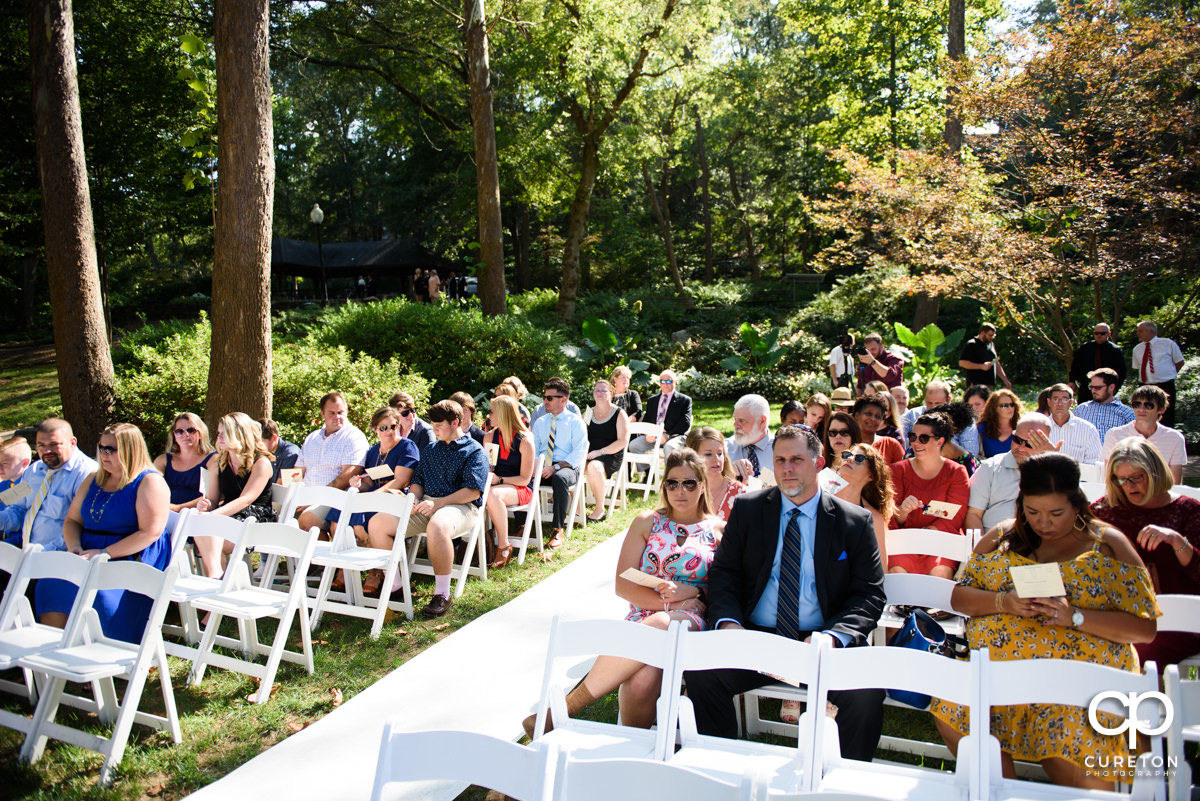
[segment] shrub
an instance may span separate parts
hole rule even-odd
[[[746,394],[759,394],[774,403],[790,399],[804,400],[815,392],[829,392],[828,377],[815,373],[790,374],[779,372],[760,374],[707,376],[693,371],[681,376],[680,390],[695,400],[735,400]]]
[[[320,329],[313,334],[318,341],[328,346],[340,346],[382,360],[394,359],[403,371],[420,372],[432,382],[434,396],[445,397],[459,390],[474,394],[492,388],[508,375],[518,375],[532,388],[551,376],[568,373],[565,355],[560,351],[561,337],[514,317],[484,317],[476,310],[465,310],[449,304],[418,304],[399,299],[343,306],[329,313]]]
[[[418,374],[405,372],[396,360],[383,364],[371,357],[355,357],[345,348],[328,347],[311,340],[275,345],[273,358],[274,416],[285,439],[299,442],[320,424],[318,401],[328,390],[337,389],[346,395],[352,423],[366,431],[373,411],[386,404],[392,393],[401,388],[413,395],[419,409],[428,404],[430,383]],[[188,409],[203,414],[208,375],[211,328],[206,318],[189,328],[159,340],[154,344],[133,344],[117,375],[115,419],[131,422],[141,427],[152,447],[175,414]]]
[[[1176,381],[1176,425],[1190,444],[1200,442],[1200,357],[1187,358]],[[1125,386],[1129,387],[1136,382],[1129,381]]]

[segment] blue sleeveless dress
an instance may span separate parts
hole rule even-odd
[[[103,491],[94,481],[90,484],[81,509],[83,524],[81,543],[83,550],[102,550],[138,530],[136,503],[138,488],[144,477],[154,471],[146,470],[123,488],[114,492]],[[107,590],[98,593],[94,605],[106,636],[134,643],[140,642],[154,599],[139,594],[120,590]],[[68,613],[74,601],[77,589],[74,585],[64,581],[49,579],[37,582],[35,604],[38,615],[49,612]],[[164,530],[157,539],[141,552],[121,559],[137,560],[163,570],[169,565],[171,545],[170,537]]]
[[[201,489],[201,481],[202,473],[215,453],[207,453],[200,463],[185,471],[175,470],[172,465],[172,454],[166,453],[164,476],[170,491],[170,503],[176,505],[190,502],[200,497],[203,493]]]

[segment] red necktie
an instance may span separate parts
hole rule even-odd
[[[1151,343],[1146,341],[1141,366],[1141,382],[1144,384],[1149,383],[1149,373],[1154,370],[1154,365],[1151,353]]]

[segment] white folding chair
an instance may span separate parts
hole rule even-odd
[[[398,730],[395,723],[388,722],[384,727],[370,801],[416,797],[411,791],[406,793],[403,784],[421,781],[451,781],[459,784],[455,796],[469,785],[485,787],[521,801],[551,801],[554,797],[553,790],[556,755],[554,748],[541,743],[523,747],[510,741],[475,732],[446,730],[407,732]]]
[[[772,793],[792,793],[808,790],[812,741],[825,717],[823,704],[818,716],[810,705],[800,719],[797,746],[778,745],[746,740],[732,740],[698,733],[691,699],[681,694],[685,672],[718,669],[745,669],[782,677],[812,689],[819,680],[819,650],[827,640],[826,635],[815,635],[811,644],[763,632],[736,629],[704,632],[684,631],[680,635],[670,679],[673,697],[674,719],[670,728],[672,732],[678,727],[680,749],[665,756],[670,764],[696,770],[728,782],[739,782],[748,769],[764,777]],[[793,690],[791,684],[778,684]]]
[[[287,488],[290,492],[290,497],[286,497],[278,517],[278,522],[297,525],[296,520],[297,510],[302,507],[319,506],[326,506],[338,510],[342,509],[349,493],[356,490],[343,490],[328,486],[309,486],[301,484],[293,484]]]
[[[1194,499],[1200,500],[1200,488],[1178,483],[1176,483],[1170,492]]]
[[[8,625],[0,624],[0,671],[13,667],[9,658],[5,656],[3,642],[4,633],[12,628],[29,626],[35,623],[32,609],[24,592],[18,595],[7,591],[0,606],[0,621],[8,621]],[[24,550],[8,543],[0,542],[0,570],[9,575],[9,588],[13,588],[22,561],[28,553],[42,550],[41,545],[31,544]],[[8,692],[26,697],[32,702],[36,701],[36,687],[29,671],[23,671],[23,683],[0,678],[0,691]],[[16,605],[11,615],[4,610],[10,601]]]
[[[578,759],[565,750],[558,750],[554,798],[558,801],[610,801],[616,799],[688,798],[706,801],[750,801],[758,796],[757,777],[749,773],[737,781],[731,782],[697,770],[652,760],[625,758],[595,759]]]
[[[885,544],[887,556],[909,554],[935,556],[957,562],[960,568],[970,559],[972,545],[972,538],[962,534],[945,532],[935,529],[913,528],[887,530]]]
[[[219,592],[223,579],[194,574],[183,552],[189,537],[200,536],[218,537],[236,546],[246,528],[255,523],[254,519],[238,520],[223,515],[194,513],[189,509],[180,514],[173,537],[171,564],[179,565],[180,574],[173,587],[171,601],[177,604],[181,625],[163,623],[163,633],[184,638],[184,644],[169,641],[165,642],[165,649],[169,655],[192,660],[196,654],[196,646],[201,640],[202,632],[193,602],[196,598]],[[217,637],[216,644],[228,647],[238,645],[232,638]]]
[[[953,613],[952,617],[938,621],[946,633],[964,636],[966,618],[953,609],[951,598],[956,582],[952,580],[921,574],[897,573],[884,575],[884,587],[887,603],[876,630],[875,644],[885,645],[882,635],[886,629],[903,626],[905,617],[897,612],[897,606],[913,606]]]
[[[549,743],[586,758],[628,757],[664,759],[673,727],[664,724],[672,719],[674,692],[666,679],[671,676],[676,647],[676,639],[681,628],[677,622],[672,622],[666,631],[623,620],[594,620],[566,621],[556,615],[552,623],[533,738],[534,743]],[[664,678],[657,704],[658,730],[649,730],[613,724],[569,718],[565,700],[568,687],[584,675],[597,655],[619,656],[662,669]],[[554,729],[544,734],[547,714],[551,715]]]
[[[643,490],[643,501],[648,497],[651,492],[657,493],[659,473],[662,467],[662,427],[654,423],[632,422],[628,425],[631,442],[639,436],[656,436],[656,441],[652,449],[645,453],[633,453],[627,448],[622,470],[626,473],[625,490]],[[640,479],[640,466],[648,471],[645,480]]]
[[[1087,499],[1089,503],[1105,498],[1107,493],[1106,483],[1099,481],[1080,481],[1080,487]]]
[[[465,536],[466,540],[461,563],[453,565],[451,571],[451,581],[457,579],[454,592],[454,598],[459,598],[463,593],[468,575],[473,575],[483,580],[487,580],[487,553],[484,533],[487,522],[486,505],[494,475],[489,473],[481,498],[477,516],[475,521]],[[412,538],[409,554],[409,571],[411,575],[435,575],[432,563],[426,558],[418,556],[420,543],[427,538],[423,531]],[[474,555],[478,565],[472,564]],[[402,537],[403,533],[398,531],[397,536]]]
[[[1161,594],[1156,597],[1162,614],[1157,620],[1157,632],[1180,632],[1200,634],[1200,595],[1176,594]],[[1200,653],[1179,661],[1179,666],[1200,666]]]
[[[981,708],[1023,704],[1057,704],[1087,708],[1100,693],[1118,692],[1127,701],[1131,694],[1158,693],[1157,669],[1153,661],[1142,664],[1143,674],[1083,661],[1054,659],[1031,659],[1004,661],[990,660],[986,649],[981,649]],[[974,744],[976,754],[972,757],[980,772],[981,797],[1002,801],[1019,798],[1064,799],[1115,799],[1129,796],[1119,793],[1064,787],[1019,779],[1006,779],[1001,774],[1001,750],[999,741],[991,734]],[[1138,755],[1132,798],[1166,801],[1166,782],[1156,777],[1154,759],[1162,753],[1163,738],[1161,733],[1149,735],[1150,750]],[[1099,709],[1119,715],[1144,733],[1159,727],[1165,710],[1152,700],[1143,700],[1134,711],[1110,698],[1099,704]]]
[[[818,687],[813,696],[813,704],[823,709],[830,691],[882,688],[911,691],[926,694],[969,707],[972,721],[987,720],[979,701],[980,658],[974,651],[970,663],[914,649],[869,646],[856,648],[827,648],[822,650]],[[865,762],[842,758],[837,736],[814,738],[813,761],[819,768],[813,772],[812,790],[866,794],[887,799],[952,799],[959,801],[978,798],[979,773],[972,760],[974,752],[970,735],[959,744],[956,768],[953,772],[885,762]],[[943,757],[953,758],[939,742]],[[834,731],[841,724],[831,721]]]
[[[1104,483],[1104,464],[1079,463],[1080,477],[1081,481],[1093,483]]]
[[[544,454],[536,457],[534,465],[531,501],[526,504],[507,507],[507,514],[514,519],[516,514],[524,514],[525,520],[519,542],[517,561],[518,566],[523,564],[531,534],[536,531],[538,553],[543,552],[544,548],[542,519],[540,513],[540,488],[542,480],[541,475],[545,458]],[[510,535],[510,544],[513,539]]]
[[[312,630],[316,630],[325,611],[372,620],[370,637],[375,640],[380,634],[389,606],[412,619],[413,615],[409,572],[404,537],[414,500],[412,495],[386,492],[354,493],[341,513],[338,527],[332,541],[316,543],[311,563],[324,568],[311,613]],[[354,513],[373,513],[390,514],[398,519],[397,535],[390,550],[359,546],[349,520]],[[368,598],[363,595],[361,580],[362,572],[375,569],[384,570],[379,599]],[[339,570],[346,570],[346,590],[341,600],[331,599],[330,594],[333,579]],[[398,571],[404,595],[399,602],[390,602],[390,589]]]
[[[1171,703],[1173,714],[1166,738],[1166,766],[1170,772],[1168,781],[1169,801],[1190,801],[1192,794],[1192,771],[1184,752],[1186,742],[1200,742],[1200,680],[1183,678],[1179,665],[1168,665],[1164,672],[1165,692]]]
[[[51,679],[43,692],[21,751],[21,760],[34,763],[43,753],[48,737],[104,754],[99,782],[103,787],[111,783],[115,767],[121,762],[133,723],[169,731],[174,743],[182,742],[167,658],[161,635],[161,627],[178,573],[178,566],[170,566],[164,571],[137,561],[109,561],[102,555],[91,560],[98,562],[82,593],[81,612],[73,617],[64,639],[64,647],[42,651],[20,660],[21,665]],[[120,589],[153,599],[147,624],[140,642],[135,644],[106,637],[92,605],[98,591]],[[97,713],[101,721],[112,724],[111,736],[103,737],[58,723],[56,717],[67,682],[92,684],[96,688]],[[139,709],[146,680],[152,666],[157,668],[166,716],[150,714]],[[115,682],[116,677],[126,680],[124,696],[118,703]]]
[[[303,665],[310,676],[314,671],[306,586],[303,580],[294,580],[286,592],[274,589],[269,582],[273,571],[264,566],[259,586],[253,585],[242,557],[247,548],[254,548],[264,560],[295,559],[297,577],[306,575],[316,540],[316,529],[307,532],[283,523],[258,523],[247,527],[235,548],[218,592],[196,598],[192,603],[197,609],[211,612],[189,678],[189,684],[199,685],[208,664],[261,679],[255,702],[262,704],[267,701],[281,659]],[[212,652],[223,616],[235,617],[238,622],[242,659]],[[257,620],[275,617],[279,622],[270,648],[260,645],[257,632]],[[287,638],[298,616],[302,652],[286,651]],[[254,657],[266,655],[266,665],[251,661]]]

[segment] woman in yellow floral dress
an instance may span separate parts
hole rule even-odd
[[[1149,642],[1155,637],[1158,609],[1146,569],[1126,536],[1094,519],[1079,485],[1079,467],[1072,458],[1055,452],[1033,456],[1022,466],[1016,518],[1000,525],[979,544],[953,593],[954,608],[971,616],[966,630],[971,649],[987,647],[991,659],[1054,658],[1094,662],[1131,671],[1140,669],[1133,643]],[[991,733],[1001,741],[1003,775],[1015,778],[1013,760],[1040,762],[1053,783],[1084,788],[1112,789],[1112,782],[1088,773],[1087,765],[1113,765],[1112,757],[1130,757],[1124,737],[1100,734],[1091,728],[1084,708],[1060,705],[1023,705],[992,708]],[[1010,566],[1059,562],[1067,595],[1053,598],[1019,598],[1013,590]],[[941,734],[953,752],[968,729],[968,709],[936,700],[931,708]]]

